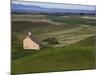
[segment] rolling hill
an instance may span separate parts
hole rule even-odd
[[[62,71],[80,70],[89,69],[95,69],[95,47],[95,19],[89,18],[83,18],[83,16],[55,16],[54,15],[55,19],[48,15],[30,14],[13,14],[12,19],[12,51],[11,49],[12,57],[12,74],[29,73],[45,72]],[[44,38],[49,37],[54,37],[58,39],[59,43],[60,44],[55,45],[51,45],[46,47],[41,48],[40,51],[26,50],[25,51],[22,47],[22,42],[26,35],[30,30],[34,35],[36,37],[40,40],[42,41]],[[41,19],[43,20],[40,20]]]
[[[18,74],[22,73],[20,74],[25,73],[30,73],[45,72],[59,71],[63,71],[67,70],[65,71],[74,70],[79,70],[90,69],[94,69],[95,67],[95,59],[96,61],[95,56],[95,36],[90,37],[88,38],[73,44],[67,47],[55,48],[45,48],[40,51],[30,55],[16,60],[12,60],[12,75],[14,72],[14,74],[18,73]]]

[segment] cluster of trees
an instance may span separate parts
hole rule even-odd
[[[42,42],[46,42],[48,44],[54,44],[52,45],[56,44],[59,44],[58,40],[56,39],[58,38],[52,37],[48,37],[42,40],[44,41]]]

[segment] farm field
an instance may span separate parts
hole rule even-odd
[[[33,73],[46,72],[65,71],[80,70],[91,69],[95,69],[96,67],[96,61],[95,63],[96,58],[95,56],[96,50],[95,41],[96,33],[95,16],[59,16],[55,15],[51,16],[52,15],[31,14],[12,14],[12,48],[11,52],[12,56],[12,63],[11,61],[12,73],[13,75],[21,73]],[[58,40],[59,44],[49,45],[40,49],[40,51],[28,50],[24,50],[22,46],[23,39],[24,39],[29,31],[31,31],[34,36],[42,42],[43,42],[44,39],[50,37],[54,37]]]

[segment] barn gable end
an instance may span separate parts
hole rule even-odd
[[[41,44],[36,38],[31,35],[31,33],[29,33],[27,37],[26,35],[26,37],[23,41],[23,49],[27,49],[40,50],[40,46]]]

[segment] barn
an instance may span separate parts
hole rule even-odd
[[[23,41],[23,49],[27,49],[36,50],[40,50],[41,42],[34,37],[30,31]]]

